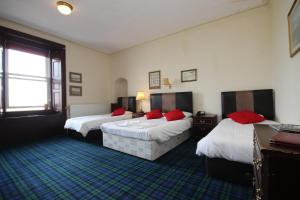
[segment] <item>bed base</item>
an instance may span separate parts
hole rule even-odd
[[[253,165],[249,164],[246,164],[219,158],[211,158],[205,157],[205,168],[207,175],[212,177],[239,184],[249,186],[253,184]]]
[[[99,145],[103,145],[102,132],[99,128],[99,130],[93,130],[89,131],[86,137],[83,137],[82,134],[74,130],[70,130],[70,129],[66,131],[68,136],[74,139],[76,139],[82,141]]]
[[[153,161],[177,146],[188,139],[190,136],[190,131],[186,131],[176,136],[172,137],[167,141],[162,143],[155,141],[149,141],[132,138],[125,137],[117,135],[110,134],[104,132],[103,135],[103,146],[119,151],[125,153],[145,159]]]

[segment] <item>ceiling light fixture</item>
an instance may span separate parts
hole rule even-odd
[[[70,4],[66,2],[62,1],[58,1],[57,4],[57,8],[61,14],[62,13],[64,15],[70,15],[73,9],[73,6]]]

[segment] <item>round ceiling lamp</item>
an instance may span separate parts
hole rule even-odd
[[[62,1],[58,1],[57,4],[57,8],[60,13],[64,15],[70,15],[73,9],[73,6],[70,4],[66,2]]]

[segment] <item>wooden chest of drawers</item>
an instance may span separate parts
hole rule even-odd
[[[194,136],[199,137],[203,137],[207,135],[217,124],[217,115],[198,115],[200,116],[195,116],[193,117],[193,121],[192,132]]]
[[[300,199],[299,193],[300,171],[300,149],[293,149],[280,146],[270,145],[269,140],[276,132],[271,128],[267,125],[260,125],[256,124],[254,134],[254,175],[255,195],[255,199],[260,200],[277,200]]]

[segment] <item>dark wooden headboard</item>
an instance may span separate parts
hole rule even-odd
[[[129,97],[118,97],[117,100],[117,104],[119,107],[123,107],[124,109],[132,112],[136,112],[136,98],[135,96],[131,96]]]
[[[193,96],[192,92],[178,92],[174,93],[159,93],[151,94],[150,96],[150,100],[151,110],[155,109],[159,109],[163,112],[167,112],[176,108],[180,109],[187,112],[193,113]]]
[[[222,118],[226,118],[228,114],[237,111],[248,110],[256,112],[256,113],[264,115],[267,119],[272,120],[275,118],[274,107],[274,101],[273,90],[271,89],[267,89],[265,90],[259,90],[239,91],[223,92],[221,93],[222,103]]]

